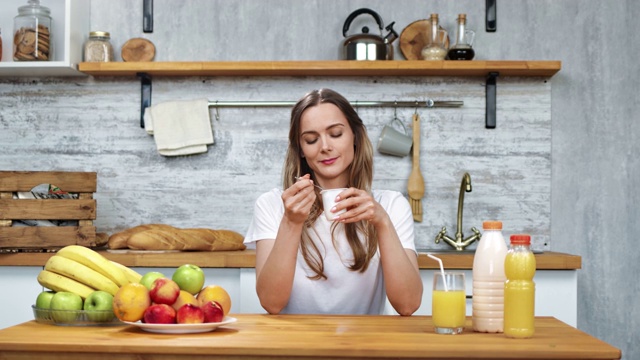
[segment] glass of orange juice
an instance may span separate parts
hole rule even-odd
[[[434,331],[439,334],[458,334],[463,332],[466,318],[466,309],[465,278],[464,273],[458,272],[435,272],[433,280],[432,307],[432,320],[434,327]]]

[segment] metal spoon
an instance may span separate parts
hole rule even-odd
[[[314,186],[321,190],[321,191],[325,190],[320,186],[315,184],[315,183],[314,181]],[[300,176],[296,176],[298,177],[295,177],[296,182],[302,178]]]

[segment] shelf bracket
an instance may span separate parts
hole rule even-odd
[[[152,84],[151,77],[146,73],[137,73],[137,75],[141,80],[141,103],[140,124],[141,128],[145,129],[144,114],[146,108],[151,106],[151,102]]]
[[[146,33],[152,33],[153,31],[153,0],[143,0],[143,32]]]
[[[500,74],[497,72],[489,72],[486,81],[486,102],[485,127],[488,129],[494,129],[496,126],[496,79]]]
[[[497,0],[486,0],[486,32],[496,32],[497,28]]]

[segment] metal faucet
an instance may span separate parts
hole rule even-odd
[[[465,172],[462,178],[459,195],[457,215],[457,230],[455,234],[455,240],[446,235],[446,227],[442,227],[442,229],[435,238],[435,243],[438,244],[442,239],[458,251],[461,251],[475,241],[480,239],[481,233],[474,227],[471,228],[474,234],[463,240],[462,225],[463,212],[464,194],[466,192],[472,192],[471,179],[469,173]]]

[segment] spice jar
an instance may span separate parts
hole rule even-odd
[[[49,8],[40,5],[40,0],[28,0],[28,4],[18,8],[18,14],[14,19],[14,32],[13,55],[14,61],[46,61],[52,59],[52,50],[51,25],[52,21]]]
[[[108,62],[113,61],[113,49],[110,40],[110,33],[102,31],[91,31],[88,39],[84,45],[84,62]]]
[[[430,17],[431,29],[430,37],[428,40],[427,44],[421,51],[421,53],[423,60],[444,60],[447,54],[447,49],[446,49],[448,37],[447,31],[439,26],[439,18],[438,14],[432,13]]]

